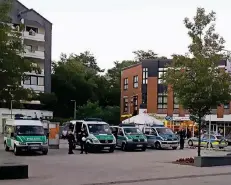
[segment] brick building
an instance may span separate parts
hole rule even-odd
[[[145,109],[148,113],[152,113],[159,117],[165,118],[167,116],[171,116],[174,120],[179,121],[184,120],[189,120],[189,115],[188,111],[183,109],[181,105],[179,105],[174,95],[174,91],[168,91],[166,86],[161,83],[161,77],[163,73],[167,71],[166,65],[172,61],[168,59],[160,59],[158,60],[144,60],[135,65],[133,65],[123,69],[121,73],[121,116],[123,115],[130,114],[135,115],[139,113],[139,109]],[[231,107],[229,102],[225,105],[220,106],[216,109],[212,110],[212,116],[206,116],[206,120],[211,120],[213,125],[212,126],[212,131],[218,131],[220,124],[223,129],[224,125],[231,127],[231,112]],[[227,60],[221,60],[219,67],[225,69],[226,69]],[[231,128],[230,129],[231,134]]]

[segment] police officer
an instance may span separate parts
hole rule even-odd
[[[81,132],[79,133],[79,137],[81,149],[81,153],[79,154],[83,154],[84,151],[86,155],[88,152],[87,144],[86,143],[86,139],[87,135],[85,130],[83,129],[85,128],[81,128]]]
[[[68,136],[67,135],[68,139],[69,146],[69,150],[68,154],[74,154],[73,151],[73,147],[75,140],[75,138],[73,132],[73,127],[75,127],[71,124],[69,127]]]
[[[178,135],[179,133],[180,139],[180,149],[184,149],[184,140],[186,136],[185,130],[183,128],[179,131]]]

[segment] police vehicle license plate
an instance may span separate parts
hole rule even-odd
[[[109,149],[111,147],[104,147],[104,149]]]
[[[137,145],[137,147],[142,147],[144,145]]]
[[[30,148],[33,150],[39,149],[39,147],[38,146],[34,146]]]

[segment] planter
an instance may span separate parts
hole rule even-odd
[[[4,163],[6,164],[0,164],[0,180],[19,179],[28,179],[28,165],[16,164],[10,164]]]
[[[231,165],[231,155],[227,155],[225,156],[205,156],[195,157],[194,160],[194,166],[199,167],[207,167],[218,166],[222,166]]]

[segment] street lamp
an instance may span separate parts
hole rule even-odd
[[[74,102],[74,109],[73,113],[74,111],[74,117],[73,115],[75,121],[76,119],[76,100],[71,100],[71,102]]]
[[[11,115],[11,120],[13,116],[12,112],[13,108],[13,102],[16,100],[11,100],[10,103]]]

